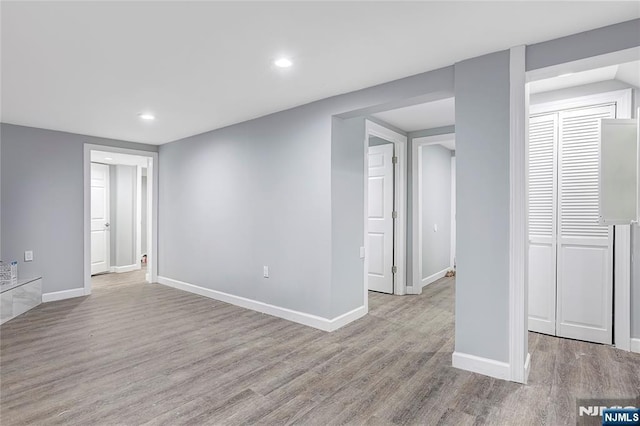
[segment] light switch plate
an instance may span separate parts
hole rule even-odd
[[[361,259],[364,259],[365,257],[365,249],[364,247],[360,247],[360,251],[359,254]]]
[[[24,252],[24,261],[27,262],[33,261],[33,251],[31,250],[29,250]]]
[[[269,278],[269,267],[267,266],[263,266],[263,277],[265,278]]]

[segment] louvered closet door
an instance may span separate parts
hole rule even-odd
[[[558,336],[608,344],[612,344],[612,288],[613,238],[608,227],[599,225],[598,210],[598,154],[599,120],[603,118],[615,118],[615,105],[605,105],[559,112],[559,135],[558,228],[557,301],[557,319],[556,332]]]
[[[554,113],[530,118],[529,130],[529,267],[528,304],[529,308],[528,327],[531,331],[554,335],[556,331],[556,198],[557,164],[558,114]]]

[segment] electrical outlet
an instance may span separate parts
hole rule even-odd
[[[24,252],[24,261],[27,262],[33,261],[33,251],[31,250],[29,250]]]
[[[263,277],[265,278],[269,278],[269,267],[267,266],[263,266]]]

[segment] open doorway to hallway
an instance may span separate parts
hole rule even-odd
[[[375,113],[369,119],[389,132],[404,136],[407,141],[406,157],[407,171],[406,217],[407,223],[405,257],[406,283],[401,294],[396,285],[392,291],[378,290],[376,281],[385,278],[380,265],[384,264],[382,244],[384,232],[397,232],[393,220],[383,229],[385,218],[395,219],[391,206],[383,213],[383,207],[389,205],[394,198],[393,185],[384,186],[387,179],[379,176],[398,177],[392,158],[398,155],[390,137],[368,134],[368,201],[366,205],[368,225],[368,298],[369,314],[384,320],[401,318],[408,327],[423,334],[424,338],[432,342],[437,351],[454,353],[454,338],[456,227],[455,215],[456,203],[455,99],[453,97]],[[383,194],[388,194],[385,202]],[[404,293],[407,297],[397,297]]]
[[[382,127],[390,134],[401,135],[407,139],[406,157],[395,160],[400,163],[405,159],[407,185],[406,202],[406,241],[404,262],[394,257],[395,266],[401,263],[406,273],[403,282],[398,283],[398,276],[394,276],[394,294],[421,294],[424,287],[446,276],[455,276],[455,192],[455,102],[453,98],[438,100],[375,113],[370,118],[377,127]],[[397,156],[395,148],[388,137],[368,133],[368,202],[365,206],[368,210],[368,218],[369,290],[381,291],[370,285],[383,277],[378,266],[384,264],[383,249],[379,248],[383,239],[375,221],[383,222],[383,218],[389,216],[395,221],[400,213],[394,213],[391,208],[382,214],[381,194],[385,193],[382,180],[378,176],[383,173],[385,155],[391,159]],[[396,226],[387,225],[396,238],[399,232]],[[396,171],[394,176],[403,178],[402,172]],[[388,197],[398,197],[393,191]],[[376,271],[380,275],[372,277]]]
[[[110,287],[133,280],[139,282],[152,282],[148,266],[152,259],[151,252],[154,240],[153,213],[153,157],[106,150],[92,149],[89,153],[89,200],[89,249],[90,288]]]

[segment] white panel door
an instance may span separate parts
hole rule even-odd
[[[557,112],[540,116],[531,117],[529,129],[529,220],[528,317],[528,330],[552,335],[556,333],[556,225],[557,175],[557,141],[558,137]]]
[[[110,259],[109,204],[109,166],[97,163],[91,163],[91,275],[109,271],[110,267]]]
[[[615,118],[615,104],[561,111],[559,114],[560,128],[559,136],[558,227],[557,302],[557,320],[556,331],[558,336],[608,344],[612,344],[613,233],[608,226],[599,225],[598,185],[599,167],[599,123],[602,118]]]
[[[368,286],[370,290],[388,293],[393,293],[393,275],[392,271],[393,263],[393,204],[394,200],[393,187],[393,144],[385,144],[377,146],[369,147],[368,156],[368,213],[368,250],[367,254],[369,263],[368,278]]]

